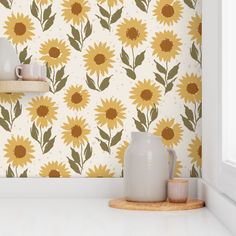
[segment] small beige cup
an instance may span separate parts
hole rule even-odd
[[[183,203],[187,202],[188,196],[188,182],[187,180],[177,179],[170,179],[172,180],[168,180],[168,199],[170,202],[177,203]]]

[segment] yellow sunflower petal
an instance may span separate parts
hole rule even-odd
[[[116,158],[118,159],[119,165],[120,163],[123,169],[124,166],[124,159],[125,153],[129,145],[129,142],[125,141],[122,143],[123,144],[119,146],[117,150]]]
[[[112,7],[118,5],[119,3],[123,3],[123,0],[98,0],[98,3],[102,3],[101,4],[105,2],[107,2],[108,6]]]
[[[183,166],[181,162],[182,161],[176,161],[175,171],[174,176],[177,178],[181,177],[182,170]]]
[[[3,103],[15,103],[25,95],[22,93],[0,93],[0,102]]]
[[[97,168],[96,164],[91,170],[90,167],[86,173],[87,177],[94,178],[104,178],[113,177],[114,175],[113,171],[112,173],[111,170],[106,166],[108,165],[99,165]]]
[[[36,0],[36,2],[42,5],[46,5],[52,2],[52,0]]]
[[[189,34],[192,38],[192,40],[194,40],[198,43],[196,44],[201,44],[202,40],[202,20],[201,15],[200,17],[197,13],[196,15],[192,17],[188,27],[190,31],[189,30]]]
[[[24,138],[23,136],[19,136],[15,137],[14,136],[8,140],[4,147],[5,157],[7,158],[7,162],[12,164],[14,168],[19,166],[22,167],[29,163],[31,163],[34,156],[33,157],[34,150],[33,146],[31,142],[28,138]]]
[[[196,136],[189,145],[188,152],[189,150],[189,157],[191,158],[191,162],[193,165],[193,163],[197,165],[198,168],[201,167],[202,161],[202,147],[201,140]]]
[[[161,137],[162,139],[163,144],[168,147],[172,147],[179,144],[182,139],[183,131],[180,124],[175,122],[175,120],[173,119],[162,119],[156,126],[154,133],[156,135]]]
[[[66,165],[57,161],[51,161],[53,162],[49,162],[41,167],[39,175],[43,177],[56,178],[65,178],[70,177],[70,172],[66,166]]]
[[[102,126],[107,125],[109,129],[113,129],[118,127],[118,125],[123,125],[123,121],[125,118],[125,113],[126,109],[123,105],[120,100],[111,98],[112,99],[108,99],[102,100],[102,104],[97,106],[96,111],[96,120],[98,124]]]

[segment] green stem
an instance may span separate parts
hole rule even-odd
[[[110,27],[111,22],[111,18],[112,12],[111,11],[111,7],[109,5],[109,18],[108,19],[109,31],[111,30],[111,25]]]
[[[199,62],[202,69],[202,49],[200,44],[199,48],[200,54],[200,62]]]
[[[111,129],[109,127],[109,142],[108,140],[109,153],[111,152],[111,146],[110,148],[111,142],[112,133],[111,135]]]
[[[81,48],[80,48],[82,52],[82,50],[84,41],[83,32],[83,24],[81,21],[81,33],[80,31],[81,37]]]
[[[148,12],[149,7],[151,0],[148,0],[147,5],[147,11],[145,12]]]
[[[146,117],[147,121],[147,127],[146,125],[147,129],[147,133],[149,131],[150,125],[151,124],[149,120],[149,109],[147,109]]]
[[[165,90],[166,88],[166,87],[168,83],[167,79],[168,73],[168,61],[166,61],[166,67],[165,80]],[[166,93],[166,92],[165,91],[165,93]]]
[[[194,122],[195,130],[197,125],[197,119],[196,108],[197,106],[195,101],[194,104]]]
[[[16,177],[18,177],[17,167],[16,166],[15,171]]]
[[[83,156],[83,145],[81,145],[81,155],[80,153],[81,159],[81,171],[80,172],[82,173],[84,165],[85,161],[84,163]]]
[[[134,48],[132,46],[132,57],[133,63],[132,68],[135,73],[135,59],[134,52]]]
[[[39,20],[41,25],[42,31],[43,29],[43,15],[42,8],[41,4],[39,4],[40,14],[40,19]]]
[[[41,126],[39,127],[40,133],[40,146],[43,153],[43,136],[42,127]]]
[[[97,88],[98,86],[97,91],[100,91],[100,77],[98,73],[97,80]]]
[[[13,109],[12,102],[10,102],[10,130],[12,130],[13,122],[13,112],[12,114]]]

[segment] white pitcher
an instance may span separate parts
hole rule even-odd
[[[133,132],[131,135],[131,142],[125,154],[124,176],[125,192],[125,196],[126,200],[132,201],[147,202],[154,202],[165,201],[167,197],[167,180],[173,178],[175,167],[176,159],[177,159],[175,151],[172,149],[166,149],[163,145],[160,137],[154,135],[149,133],[145,133]]]
[[[19,60],[14,48],[8,40],[4,38],[0,38],[0,80],[17,80],[17,77],[15,71],[16,66],[20,64]]]

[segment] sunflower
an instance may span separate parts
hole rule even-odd
[[[17,15],[12,14],[12,15],[8,17],[4,27],[6,29],[5,34],[8,38],[10,40],[14,43],[12,44],[23,44],[29,40],[31,40],[34,35],[33,30],[34,32],[34,28],[33,23],[29,17],[19,13],[17,13]]]
[[[105,43],[101,43],[101,42],[98,44],[94,43],[94,47],[89,46],[88,51],[87,49],[87,54],[84,55],[85,67],[86,65],[87,70],[89,70],[91,75],[95,73],[98,75],[100,74],[103,75],[107,73],[108,73],[108,69],[113,67],[112,63],[114,62],[114,50],[113,50]]]
[[[89,13],[90,8],[88,5],[88,1],[84,0],[64,0],[63,5],[62,3],[63,8],[62,12],[63,11],[62,15],[63,15],[65,21],[68,22],[72,21],[73,23],[78,25],[82,22],[84,22],[87,17],[88,11]]]
[[[73,118],[67,117],[67,123],[64,123],[62,127],[63,131],[63,135],[64,143],[67,145],[73,144],[73,147],[78,147],[88,141],[87,135],[91,132],[90,131],[87,126],[88,126],[85,119],[81,118]]]
[[[181,173],[183,166],[181,162],[182,161],[176,161],[175,171],[174,176],[177,178],[181,176]]]
[[[102,125],[107,125],[109,129],[111,129],[115,128],[119,125],[123,125],[123,121],[125,118],[125,112],[126,108],[123,105],[120,100],[110,98],[112,99],[108,99],[102,100],[102,105],[97,106],[96,111],[97,112],[96,117],[96,121],[97,121],[99,125],[104,126]]]
[[[48,66],[56,67],[63,64],[66,64],[69,58],[70,54],[70,50],[64,41],[57,39],[50,39],[42,44],[41,45],[39,53],[42,55],[40,59],[46,64],[50,65]]]
[[[118,3],[123,3],[123,0],[98,0],[98,2],[102,4],[102,3],[107,2],[108,6],[112,7],[116,5],[118,5]]]
[[[57,109],[58,109],[55,105],[55,104],[50,97],[35,97],[37,98],[33,98],[31,102],[29,103],[30,107],[26,109],[29,111],[29,112],[31,116],[31,120],[36,122],[37,125],[43,128],[43,127],[47,127],[48,125],[53,123],[53,120],[56,120]]]
[[[173,119],[162,119],[157,125],[154,134],[161,137],[162,139],[163,144],[168,147],[173,147],[173,146],[178,144],[182,139],[182,135],[183,131],[179,123],[175,123],[174,117]]]
[[[182,43],[181,41],[173,31],[166,31],[162,32],[157,32],[154,37],[152,43],[153,55],[154,55],[160,58],[160,60],[166,61],[170,61],[170,60],[175,58],[180,52]]]
[[[96,164],[93,168],[93,169],[88,168],[88,172],[86,172],[87,177],[94,178],[104,178],[113,177],[114,175],[114,174],[111,170],[107,168],[107,165],[101,166],[103,165],[99,165],[99,167],[96,166]]]
[[[36,2],[42,5],[45,5],[50,3],[51,2],[53,1],[51,0],[36,0]]]
[[[188,27],[190,31],[189,32],[188,34],[192,37],[192,40],[196,40],[197,44],[201,44],[202,40],[202,19],[197,13],[196,15],[192,17]]]
[[[142,21],[135,18],[130,18],[132,19],[124,19],[124,22],[119,25],[118,27],[117,34],[119,38],[119,39],[124,45],[134,47],[138,47],[138,45],[143,43],[143,41],[145,41],[147,36],[146,25],[145,23],[142,23]]]
[[[202,94],[201,77],[193,74],[189,75],[187,74],[180,80],[180,84],[177,85],[179,96],[186,102],[200,102],[201,100]]]
[[[58,178],[63,178],[70,177],[70,173],[68,169],[65,164],[61,163],[60,163],[57,161],[51,161],[53,162],[49,162],[45,165],[41,167],[39,175],[43,177]]]
[[[156,84],[151,82],[151,80],[145,80],[142,82],[143,81],[138,81],[136,84],[136,86],[132,88],[131,93],[130,91],[131,95],[130,98],[133,99],[133,104],[136,104],[139,109],[139,106],[142,110],[145,108],[149,109],[149,108],[153,107],[154,104],[158,104],[159,103],[161,94],[160,93],[159,86],[156,86]]]
[[[119,165],[120,163],[123,169],[124,166],[124,159],[125,153],[129,145],[129,142],[125,141],[124,140],[123,144],[118,147],[116,157],[118,159]]]
[[[7,144],[5,144],[5,148],[4,149],[5,153],[5,157],[9,158],[8,159],[7,162],[12,164],[14,167],[18,167],[18,166],[22,167],[28,163],[30,163],[32,162],[34,150],[30,140],[27,138],[22,137],[24,136],[19,136],[15,137],[12,137],[12,138],[8,140]]]
[[[3,103],[15,103],[25,95],[22,93],[0,93],[0,102]]]
[[[81,86],[77,86],[71,86],[67,91],[65,95],[64,100],[68,107],[73,110],[77,110],[77,111],[81,110],[86,107],[89,101],[90,96],[87,90],[83,89],[83,87]]]
[[[156,17],[158,22],[169,25],[173,25],[173,24],[178,22],[182,16],[183,7],[179,0],[158,0],[157,3],[153,12]]]
[[[202,161],[202,146],[201,141],[196,135],[196,138],[192,140],[192,141],[189,145],[188,152],[189,150],[189,157],[191,158],[191,162],[192,164],[194,163],[198,166],[196,167],[201,167]]]

